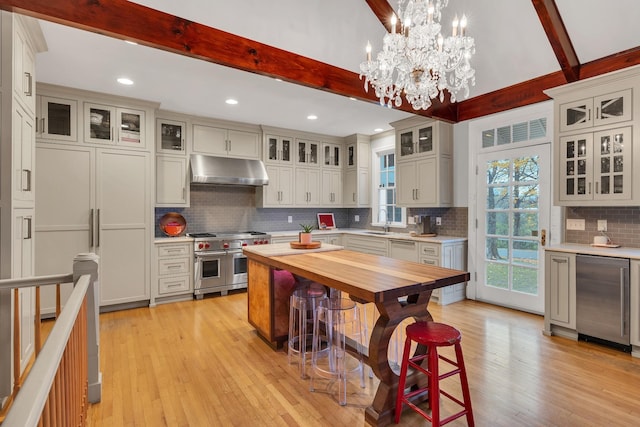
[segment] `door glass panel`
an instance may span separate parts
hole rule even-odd
[[[600,167],[600,172],[603,173],[609,173],[610,171],[610,158],[608,157],[604,157],[606,158],[601,158]]]
[[[271,160],[277,160],[278,148],[277,139],[275,138],[269,138],[268,141],[268,159]]]
[[[601,194],[610,194],[610,181],[609,176],[602,176],[600,181],[601,189]]]
[[[580,105],[574,106],[566,109],[566,119],[565,123],[568,125],[572,125],[580,123],[585,123],[587,119],[587,105]]]
[[[602,155],[606,155],[610,154],[611,150],[611,146],[609,134],[601,138],[600,150]]]
[[[623,156],[614,156],[614,172],[623,172]]]
[[[567,179],[566,182],[566,193],[567,195],[571,195],[575,194],[575,180],[573,179]]]
[[[209,278],[220,277],[220,262],[219,258],[214,260],[206,261],[202,261],[202,278]]]
[[[238,274],[246,274],[247,272],[247,258],[243,256],[239,256],[241,257],[234,257],[233,260],[233,274],[237,275]]]
[[[298,162],[301,163],[307,163],[307,159],[306,156],[307,154],[306,143],[302,142],[298,142]]]
[[[309,163],[312,164],[318,164],[318,144],[312,144],[314,143],[310,144],[310,156]]]
[[[282,140],[282,161],[288,162],[290,161],[291,141],[287,140]]]
[[[615,175],[614,178],[614,193],[617,194],[623,194],[623,189],[624,191],[623,184],[623,176],[621,175]]]
[[[348,149],[347,154],[348,160],[347,165],[350,166],[354,166],[355,164],[355,147],[353,146],[349,146]]]
[[[568,141],[566,145],[567,151],[566,156],[569,160],[570,159],[575,157],[575,142],[573,141]]]
[[[534,235],[539,228],[538,219],[538,214],[536,213],[514,212],[513,233],[514,236],[521,236],[530,237]]]
[[[600,103],[601,119],[605,119],[622,116],[624,113],[624,108],[623,97],[617,97],[615,98],[602,100]]]
[[[507,290],[509,287],[509,265],[505,263],[487,262],[486,265],[486,270],[487,272],[485,280],[486,280],[486,286],[494,287]]]
[[[502,212],[487,212],[486,225],[486,232],[488,235],[507,236],[509,235],[509,228],[508,213]]]
[[[495,135],[495,131],[496,130],[492,129],[491,130],[487,130],[482,132],[482,147],[485,148],[492,147],[494,144]]]
[[[408,131],[400,134],[400,152],[401,156],[410,155],[414,153],[413,131]]]
[[[324,149],[324,165],[328,166],[331,165],[331,150],[330,146],[325,146]]]
[[[586,140],[582,139],[580,140],[578,140],[578,157],[586,157],[587,155],[587,144]]]
[[[120,141],[131,143],[141,143],[141,115],[139,114],[127,112],[122,112],[120,118]]]
[[[53,135],[58,135],[71,136],[71,106],[67,104],[63,104],[52,102],[47,102],[47,112],[48,116],[47,133]]]
[[[418,132],[418,152],[422,153],[423,152],[429,152],[433,151],[433,127],[430,126],[425,128],[420,128]]]
[[[334,161],[333,165],[336,166],[340,166],[340,148],[338,147],[334,147],[334,155],[333,157]]]
[[[174,124],[166,123],[161,123],[161,149],[166,150],[182,151],[182,126]]]
[[[104,109],[95,108],[91,107],[90,110],[90,134],[91,138],[95,139],[106,140],[111,140],[111,111]]]

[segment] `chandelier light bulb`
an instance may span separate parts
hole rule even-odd
[[[365,91],[372,87],[381,104],[390,108],[393,106],[400,107],[404,99],[416,110],[431,108],[434,97],[444,103],[446,93],[449,93],[451,102],[456,102],[457,97],[469,97],[469,87],[475,85],[475,71],[471,66],[470,60],[475,53],[475,42],[473,38],[466,35],[467,19],[466,14],[459,19],[457,15],[452,23],[452,35],[442,35],[441,26],[442,9],[447,6],[449,0],[398,0],[398,7],[391,17],[391,32],[384,35],[382,48],[372,61],[371,44],[367,42],[367,60],[360,65],[360,78],[364,78]],[[396,32],[398,22],[402,27]]]

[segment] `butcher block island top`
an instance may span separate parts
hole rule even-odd
[[[380,316],[373,329],[367,354],[364,358],[381,381],[372,404],[365,411],[365,421],[372,425],[387,425],[392,424],[398,376],[392,371],[387,358],[390,337],[398,324],[410,316],[418,320],[433,320],[427,309],[431,293],[435,289],[469,280],[469,273],[461,271],[346,250],[339,246],[324,244],[318,249],[292,249],[288,243],[245,247],[244,252],[248,260],[248,311],[249,321],[256,329],[259,335],[278,348],[286,339],[288,320],[287,304],[291,289],[283,296],[280,284],[276,284],[276,270],[286,270],[294,274],[346,293],[354,300],[361,303],[375,303]],[[407,385],[412,385],[408,378]]]

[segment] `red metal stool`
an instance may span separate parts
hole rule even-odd
[[[470,427],[474,426],[469,389],[463,358],[461,346],[461,334],[457,329],[445,324],[433,322],[419,321],[406,327],[406,337],[397,394],[395,414],[395,423],[399,423],[403,402],[432,423],[432,426],[441,426],[466,414],[467,423]],[[427,375],[428,379],[427,386],[405,393],[405,387],[407,376],[407,371],[409,366]],[[463,402],[445,391],[440,389],[439,381],[457,374],[460,374]],[[440,421],[439,397],[440,393],[464,408],[462,410]],[[431,417],[409,400],[421,394],[428,390],[428,399],[431,410]],[[455,347],[456,362],[438,354],[437,348],[451,345]],[[426,354],[410,357],[410,353],[412,341],[426,347]],[[440,374],[438,365],[440,359],[455,367],[452,371]],[[422,361],[427,359],[427,368],[421,366]]]

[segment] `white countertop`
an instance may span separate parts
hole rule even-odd
[[[440,243],[445,243],[462,242],[467,241],[467,237],[460,237],[439,235],[434,237],[429,237],[411,236],[408,232],[404,233],[396,232],[389,232],[385,234],[377,230],[350,228],[348,229],[314,230],[311,235],[350,234],[390,239],[413,240],[421,242]],[[300,230],[286,230],[284,231],[273,231],[268,233],[273,237],[297,236]]]
[[[291,255],[314,252],[324,252],[344,249],[343,246],[333,245],[325,243],[322,243],[320,247],[307,249],[295,249],[290,246],[290,243],[277,243],[275,244],[262,245],[254,246],[250,246],[243,248],[243,252],[250,252],[267,257],[272,256],[278,256]]]
[[[184,236],[170,237],[166,236],[168,237],[159,237],[155,238],[154,243],[157,244],[180,243],[192,243],[194,239],[192,237]]]
[[[563,244],[554,245],[546,247],[545,250],[550,251],[566,252],[580,254],[626,258],[633,259],[640,259],[640,248],[632,248],[622,247],[618,248],[596,247],[586,244],[562,243]]]

